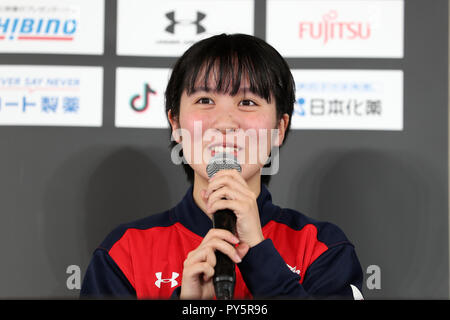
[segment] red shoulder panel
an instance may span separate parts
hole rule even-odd
[[[303,282],[303,277],[307,269],[321,254],[325,252],[328,248],[325,244],[317,239],[317,228],[312,224],[308,224],[299,230],[295,230],[285,224],[271,221],[263,228],[264,237],[272,239],[275,247],[283,258],[290,269],[301,276],[300,284]]]

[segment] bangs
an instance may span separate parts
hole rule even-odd
[[[186,70],[183,86],[189,96],[198,90],[213,91],[234,96],[242,89],[240,86],[245,84],[245,89],[264,99],[269,103],[271,102],[272,92],[278,82],[274,75],[270,73],[270,69],[265,60],[261,58],[255,48],[246,46],[245,42],[239,43],[233,43],[229,41],[219,46],[217,45],[210,48],[203,48],[203,54],[196,55],[196,60],[189,64]]]

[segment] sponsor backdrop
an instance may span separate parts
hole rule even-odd
[[[339,225],[355,245],[365,274],[363,293],[366,298],[449,298],[448,149],[448,2],[419,0],[362,1],[352,0],[315,1],[291,0],[165,0],[3,0],[0,4],[0,148],[0,246],[2,254],[0,269],[0,298],[76,298],[93,250],[116,225],[169,209],[179,201],[188,187],[182,168],[170,162],[170,134],[164,110],[164,90],[174,62],[193,42],[221,32],[252,34],[267,40],[286,57],[295,78],[297,94],[290,135],[280,154],[279,171],[269,185],[276,204],[296,209],[312,217]]]

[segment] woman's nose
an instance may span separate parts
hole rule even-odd
[[[212,128],[217,131],[225,135],[227,134],[231,134],[235,133],[239,129],[239,125],[237,123],[230,121],[219,121],[215,123],[214,123]]]
[[[234,110],[229,110],[232,108],[218,108],[214,115],[214,119],[212,123],[212,127],[215,129],[220,131],[225,134],[226,133],[234,132],[240,128],[240,123],[238,117],[235,113]]]

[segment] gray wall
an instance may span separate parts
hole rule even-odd
[[[333,222],[340,226],[354,243],[364,271],[370,264],[381,267],[381,289],[363,290],[366,298],[449,298],[448,165],[448,2],[443,0],[405,0],[405,57],[401,59],[287,59],[292,68],[355,69],[399,69],[404,71],[404,131],[321,131],[297,130],[291,132],[286,145],[281,150],[279,175],[273,177],[270,187],[275,203],[296,209],[312,217]],[[46,127],[0,127],[0,253],[0,298],[78,297],[79,290],[68,290],[66,268],[70,265],[79,265],[83,276],[94,248],[118,224],[163,211],[178,202],[188,186],[181,168],[172,164],[168,148],[169,131],[154,129],[120,129],[114,127],[115,68],[119,66],[146,67],[170,67],[175,58],[120,57],[115,55],[116,39],[116,1],[106,0],[105,54],[100,56],[0,54],[0,64],[89,65],[104,67],[104,113],[103,126],[98,128]],[[255,1],[255,35],[265,37],[265,1]]]

